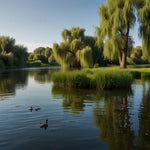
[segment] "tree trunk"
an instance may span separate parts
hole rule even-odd
[[[120,68],[120,69],[124,69],[127,68],[126,62],[127,58],[127,52],[125,51],[122,52],[122,57],[119,58]]]
[[[130,27],[130,23],[128,20],[127,27],[127,31],[125,35],[124,34],[122,35],[125,41],[124,50],[120,52],[119,62],[120,64],[120,69],[124,69],[127,68],[126,61],[127,63],[127,55],[128,47],[129,33],[130,29],[129,31]]]

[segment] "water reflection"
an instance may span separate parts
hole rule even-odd
[[[139,134],[137,142],[139,146],[140,147],[146,149],[150,149],[150,83],[145,83],[143,86],[143,95],[142,102],[140,107],[139,120]]]
[[[7,96],[11,95],[15,95],[15,92],[17,87],[22,88],[27,85],[28,77],[28,71],[8,71],[10,72],[5,71],[1,73],[0,74],[0,98],[5,98]]]
[[[57,69],[46,69],[30,70],[16,70],[6,71],[0,72],[0,98],[3,99],[8,96],[15,95],[16,88],[24,88],[28,83],[28,77],[30,77],[34,79],[36,81],[40,83],[52,82],[51,81],[51,77],[53,72],[60,70],[56,68]]]
[[[120,93],[117,92],[119,91],[112,91],[114,92],[108,91],[104,91],[88,90],[89,91],[82,89],[64,89],[56,87],[53,87],[52,90],[52,94],[55,96],[62,96],[63,99],[62,106],[65,109],[63,110],[70,109],[72,113],[80,111],[84,111],[84,108],[86,105],[89,106],[88,103],[92,103],[99,102],[99,100],[107,99],[111,97],[115,96],[119,97],[125,95],[125,96],[132,95],[132,91],[131,89],[127,90],[120,91]],[[126,101],[123,102],[126,103]]]
[[[45,69],[39,69],[37,70],[28,70],[4,72],[0,74],[0,100],[11,94],[16,96],[11,103],[8,104],[9,101],[1,101],[1,110],[0,127],[5,130],[1,130],[2,142],[7,144],[0,144],[1,148],[8,146],[10,150],[12,146],[11,142],[13,138],[19,147],[17,148],[24,147],[21,149],[30,149],[23,146],[34,145],[38,150],[40,145],[45,144],[50,149],[54,149],[55,145],[64,144],[64,147],[59,149],[98,149],[107,149],[108,144],[110,150],[121,150],[133,149],[142,150],[140,149],[150,150],[149,140],[150,142],[150,83],[141,81],[132,85],[132,89],[111,91],[102,91],[77,89],[65,89],[53,87],[51,92],[49,89],[52,84],[48,84],[51,82],[51,77],[52,73],[59,70]],[[28,111],[27,108],[33,105],[31,104],[36,104],[36,106],[32,112]],[[17,94],[21,95],[22,94],[26,97],[18,100]],[[40,122],[45,123],[45,126],[40,131]],[[73,146],[68,148],[68,143],[74,143]],[[25,137],[23,143],[20,142],[21,137]],[[49,119],[49,128],[47,120],[47,125],[44,119]],[[25,90],[18,90],[23,87]],[[33,88],[37,88],[37,90],[33,90]],[[34,92],[36,91],[41,91],[38,93]],[[48,129],[46,131],[43,132],[44,129]],[[135,129],[135,124],[138,124]],[[30,139],[28,135],[30,132]],[[24,87],[28,86],[28,88],[24,88]],[[15,147],[11,149],[16,149]]]
[[[100,100],[96,107],[93,111],[94,117],[94,122],[97,128],[98,127],[100,130],[99,140],[104,141],[109,145],[110,150],[117,150],[121,149],[124,150],[133,149],[134,132],[131,128],[131,124],[130,119],[129,108],[133,106],[131,106],[129,107],[128,101],[128,97],[126,96],[124,97],[117,97],[105,98],[104,104],[102,105]]]
[[[73,113],[76,112],[84,111],[84,108],[90,105],[87,105],[88,102],[91,103],[93,102],[93,107],[94,125],[100,130],[99,137],[98,137],[100,141],[104,141],[108,144],[110,149],[113,150],[117,150],[124,149],[122,150],[134,149],[133,143],[134,139],[134,132],[131,128],[131,125],[129,109],[132,108],[132,101],[128,100],[130,96],[134,95],[133,94],[132,89],[120,91],[118,94],[118,91],[101,91],[97,92],[97,91],[82,90],[64,89],[63,90],[55,87],[53,87],[52,92],[55,96],[61,95],[63,98],[62,107],[63,105],[64,111],[69,108]]]
[[[50,82],[51,82],[51,77],[54,71],[55,72],[57,71],[60,70],[60,69],[55,68],[57,69],[40,69],[35,71],[35,70],[29,72],[29,76],[34,78],[34,80],[41,83]]]

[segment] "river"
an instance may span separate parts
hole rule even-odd
[[[52,73],[60,70],[57,68],[36,68],[32,69],[9,70],[0,72],[0,150],[40,150],[44,149],[55,150],[120,150],[150,150],[150,82],[146,81],[136,80],[132,85],[130,89],[122,90],[100,91],[84,89],[63,89],[54,87],[51,78]],[[44,128],[40,128],[40,123],[44,123],[48,119],[48,126]],[[33,108],[32,112],[27,108],[32,106]],[[35,111],[35,110],[38,106],[41,110]]]

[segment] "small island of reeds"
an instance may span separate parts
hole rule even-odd
[[[104,89],[111,89],[122,88],[126,88],[130,87],[132,82],[133,82],[133,75],[129,72],[124,71],[120,70],[99,70],[89,69],[87,70],[75,71],[59,72],[55,72],[52,76],[52,81],[54,82],[54,86],[62,87],[75,88],[87,88]]]

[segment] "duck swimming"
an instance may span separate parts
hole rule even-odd
[[[40,110],[40,107],[36,107],[38,108],[35,108],[35,112],[36,111]]]
[[[45,128],[45,130],[48,126],[48,118],[45,123],[40,123],[40,128]]]
[[[32,106],[27,109],[31,111],[33,110]]]

